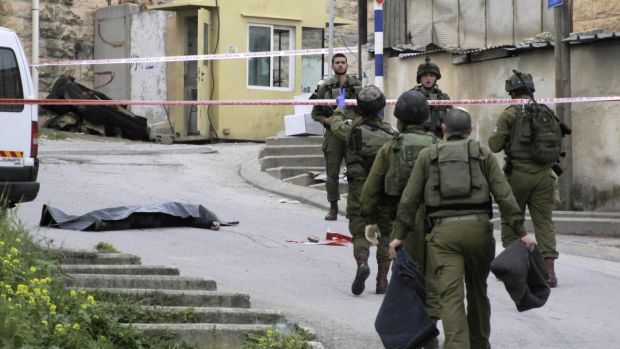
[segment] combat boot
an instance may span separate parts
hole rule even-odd
[[[364,291],[365,287],[365,280],[369,277],[370,273],[370,269],[368,265],[368,252],[364,253],[356,253],[354,256],[356,260],[358,266],[356,271],[355,278],[351,286],[351,290],[354,295],[360,295]]]
[[[554,260],[556,259],[550,258],[544,258],[545,267],[546,267],[549,277],[547,281],[549,287],[553,288],[557,287],[558,282],[554,268]]]
[[[376,281],[376,294],[385,294],[388,286],[388,281],[387,277],[389,270],[391,262],[387,260],[387,262],[378,263],[378,269]]]
[[[330,201],[330,207],[328,213],[325,217],[325,220],[332,221],[333,221],[337,220],[338,208],[338,201]]]

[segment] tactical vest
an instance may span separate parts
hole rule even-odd
[[[424,123],[424,127],[427,132],[431,132],[435,134],[438,138],[443,138],[443,133],[441,129],[441,125],[448,110],[452,106],[442,105],[431,105],[430,108],[430,114],[428,119]],[[438,87],[433,87],[432,93],[426,94],[422,89],[420,84],[412,89],[422,92],[430,100],[449,100],[449,96],[441,91]]]
[[[427,212],[431,213],[440,210],[457,210],[480,209],[488,210],[490,206],[490,196],[489,185],[482,172],[481,165],[482,155],[479,143],[473,140],[461,140],[438,143],[430,147],[430,174],[425,187],[425,200],[427,207]]]
[[[355,99],[362,88],[361,83],[356,77],[349,76],[347,82],[345,86],[343,86],[345,90],[345,99]],[[340,88],[339,81],[337,76],[334,76],[325,81],[325,99],[334,99],[339,96],[340,92]]]
[[[517,106],[510,106],[518,111],[511,130],[510,140],[507,144],[507,153],[509,158],[531,160],[544,164],[552,164],[560,157],[561,153],[562,132],[559,121],[550,109],[545,105],[539,105]]]
[[[363,177],[367,177],[374,162],[376,155],[381,147],[387,142],[393,139],[396,132],[387,124],[364,124],[353,127],[347,141],[348,150],[347,159],[347,174],[350,178]]]
[[[426,148],[438,142],[438,139],[433,136],[428,134],[412,133],[401,133],[393,141],[393,153],[389,154],[389,166],[386,174],[384,178],[384,190],[387,195],[400,197],[407,183],[415,163],[422,149]]]

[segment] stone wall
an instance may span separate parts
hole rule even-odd
[[[606,32],[613,32],[620,31],[620,1],[616,0],[573,0],[573,31],[576,32],[593,29],[602,29]]]

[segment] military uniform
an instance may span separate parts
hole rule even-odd
[[[372,168],[364,185],[361,197],[361,214],[367,225],[377,224],[381,233],[379,240],[382,249],[388,247],[398,205],[404,185],[395,182],[400,182],[400,178],[394,179],[395,169],[389,169],[395,162],[393,157],[397,156],[399,140],[397,136],[393,141],[385,144],[378,152]],[[414,226],[411,226],[404,244],[404,249],[421,268],[421,272],[425,277],[426,291],[427,295],[426,306],[429,316],[438,319],[441,315],[437,279],[432,268],[432,262],[428,255],[423,221],[424,217],[423,210],[419,210]],[[423,126],[410,124],[403,127],[399,137],[408,134],[416,135],[417,143],[432,144],[440,141],[433,135],[425,132]],[[403,184],[408,180],[410,174],[407,174]],[[395,190],[387,189],[393,186]]]
[[[507,177],[515,197],[523,213],[527,205],[534,227],[537,242],[543,257],[557,259],[559,254],[556,249],[556,242],[552,217],[552,211],[554,203],[554,186],[555,178],[550,169],[551,165],[539,163],[532,159],[520,158],[510,158],[508,147],[514,142],[512,136],[518,111],[522,106],[515,105],[505,109],[498,119],[495,132],[489,139],[489,148],[494,152],[499,152],[503,150],[508,157],[506,166],[511,169]],[[504,222],[502,216],[502,244],[505,248],[512,243],[516,238],[512,228]]]
[[[361,194],[364,183],[373,164],[375,156],[369,157],[364,157],[351,146],[353,141],[352,137],[352,133],[354,129],[362,127],[362,125],[368,126],[372,131],[386,135],[385,142],[396,133],[388,123],[382,121],[378,116],[367,118],[357,117],[351,124],[345,123],[345,114],[343,108],[338,108],[335,113],[331,125],[331,133],[347,144],[347,148],[345,157],[347,168],[348,192],[346,213],[349,220],[349,230],[353,238],[354,254],[357,260],[359,256],[368,256],[370,244],[365,235],[365,222],[361,216]],[[379,265],[387,263],[386,274],[388,269],[391,258],[389,254],[388,245],[389,241],[387,237],[382,238],[382,243],[377,246],[377,262]]]
[[[334,136],[329,125],[324,123],[324,119],[333,115],[333,108],[329,106],[314,106],[312,110],[312,118],[323,125],[325,129],[322,147],[326,163],[326,173],[327,177],[326,182],[327,199],[331,202],[340,200],[339,185],[339,175],[341,166],[345,153],[345,141]],[[354,77],[348,75],[345,83],[341,86],[339,85],[338,76],[334,76],[323,83],[318,89],[317,94],[319,99],[334,99],[338,96],[340,87],[344,88],[345,92],[345,98],[350,99],[355,99],[362,83]],[[347,107],[344,112],[344,119],[353,119],[357,115],[355,107]]]
[[[448,109],[452,109],[452,105],[430,105],[431,114],[429,120],[424,124],[425,130],[429,132],[433,132],[438,138],[443,138],[443,134],[441,130],[441,125],[444,116]],[[423,85],[418,85],[410,90],[418,91],[422,93],[430,100],[450,100],[450,97],[435,85],[431,91],[427,91],[421,87]]]
[[[444,349],[490,349],[490,305],[487,295],[487,279],[495,250],[495,243],[489,218],[491,211],[491,193],[518,238],[526,234],[523,224],[523,217],[509,186],[495,158],[489,150],[480,146],[479,142],[452,135],[447,141],[431,146],[420,153],[401,199],[393,232],[393,238],[400,240],[406,239],[421,204],[425,203],[428,217],[435,223],[432,231],[426,238],[429,244],[431,253],[437,264],[437,272],[441,297],[441,312],[445,336]],[[467,312],[464,306],[465,286],[467,299]]]

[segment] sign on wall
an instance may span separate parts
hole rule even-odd
[[[548,8],[552,8],[562,6],[564,2],[564,0],[548,0]]]

